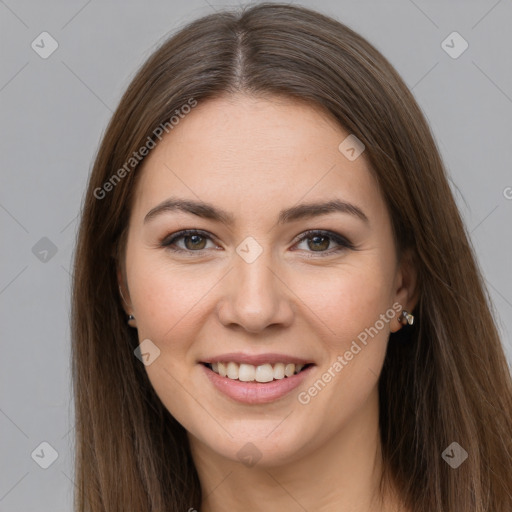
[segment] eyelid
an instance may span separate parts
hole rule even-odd
[[[206,231],[198,229],[185,229],[173,233],[164,237],[160,243],[160,245],[176,252],[200,253],[207,249],[203,249],[196,251],[190,251],[184,250],[180,248],[176,249],[171,249],[171,244],[180,239],[188,236],[199,235],[206,239],[208,239],[215,243],[215,237]]]
[[[294,241],[294,245],[306,239],[311,238],[314,236],[324,236],[329,238],[342,247],[349,249],[354,250],[355,248],[354,244],[344,236],[333,231],[321,229],[310,229],[300,234]],[[333,251],[318,251],[321,253],[327,254]],[[316,251],[310,251],[314,253]]]
[[[303,232],[296,237],[293,241],[293,246],[301,242],[315,236],[324,236],[331,239],[339,247],[325,251],[305,251],[311,254],[317,253],[320,257],[337,253],[345,249],[356,250],[356,246],[344,236],[333,231],[321,229],[311,229]],[[201,254],[208,249],[202,249],[195,251],[172,247],[173,243],[182,238],[189,236],[198,235],[215,243],[215,237],[208,232],[200,229],[184,229],[171,234],[163,238],[159,245],[173,252],[190,254],[191,255],[195,253]]]

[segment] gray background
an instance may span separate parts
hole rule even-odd
[[[189,21],[235,2],[218,3],[202,0],[172,1],[48,1],[0,0],[1,38],[0,100],[2,109],[0,215],[1,234],[0,308],[2,335],[2,357],[0,361],[0,512],[65,511],[72,510],[73,478],[73,425],[69,359],[70,351],[69,307],[70,295],[70,271],[79,210],[92,162],[106,124],[134,73],[161,41]],[[450,174],[451,185],[469,231],[494,304],[508,360],[512,362],[512,280],[510,271],[512,200],[512,133],[511,0],[451,1],[402,0],[386,1],[324,1],[302,3],[339,19],[366,37],[391,61],[415,95],[429,121]],[[50,33],[60,46],[47,60],[40,57],[30,45],[44,30]],[[469,48],[456,60],[448,55],[440,44],[455,30],[469,43]],[[58,459],[46,470],[35,463],[51,456],[48,448],[31,453],[45,440],[58,452]]]

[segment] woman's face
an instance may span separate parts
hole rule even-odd
[[[145,367],[153,387],[166,408],[187,429],[192,444],[211,454],[234,460],[256,459],[269,466],[291,462],[310,453],[349,428],[364,429],[367,422],[376,418],[377,379],[384,359],[389,332],[399,329],[397,310],[409,307],[406,276],[398,265],[388,212],[364,156],[349,138],[339,147],[349,134],[313,106],[277,98],[263,99],[238,95],[198,103],[147,156],[140,175],[130,219],[125,258],[127,312],[133,313],[147,363]],[[170,200],[194,203],[194,213],[171,205]],[[172,235],[185,229],[201,231],[172,239]],[[303,370],[295,376],[293,364],[306,364]],[[330,202],[338,208],[310,207]],[[212,212],[223,212],[221,221]]]

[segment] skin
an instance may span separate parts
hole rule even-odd
[[[381,497],[377,487],[382,470],[378,424],[378,378],[383,364],[389,333],[401,329],[396,314],[306,406],[298,401],[297,393],[308,389],[346,351],[361,332],[372,326],[396,301],[409,312],[414,308],[416,277],[408,255],[398,261],[388,210],[364,155],[351,162],[337,149],[348,133],[317,107],[289,99],[235,95],[199,103],[145,159],[132,206],[124,263],[117,271],[128,314],[133,314],[140,341],[149,339],[161,350],[158,358],[145,368],[153,387],[167,409],[186,428],[203,492],[202,512],[229,510],[261,511],[271,502],[274,510],[352,511],[401,510],[390,482]],[[199,362],[209,356],[238,351],[250,353],[278,352],[306,358],[316,364],[304,385],[275,402],[257,405],[239,404],[219,392],[209,383]],[[278,211],[299,203],[337,199],[355,204],[368,216],[368,223],[348,213],[334,213],[277,225]],[[145,214],[171,196],[209,202],[231,213],[236,218],[233,226],[181,212],[165,212],[144,223]],[[328,230],[348,238],[357,248],[333,252],[338,245],[331,237],[330,243],[295,239],[309,229]],[[160,245],[163,239],[183,229],[200,229],[210,234],[210,238],[181,239],[174,243],[188,253],[175,253]],[[257,241],[264,252],[250,264],[238,255],[235,248],[249,235]],[[250,441],[262,456],[254,466],[243,465],[236,453]]]

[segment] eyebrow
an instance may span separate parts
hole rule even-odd
[[[335,213],[342,213],[352,215],[369,224],[369,220],[365,213],[357,206],[342,200],[336,199],[324,202],[303,203],[280,211],[277,224],[282,224],[313,217]],[[185,199],[173,198],[169,198],[153,208],[147,213],[144,219],[144,224],[162,213],[180,211],[192,214],[202,218],[222,222],[231,227],[235,222],[235,218],[231,213],[205,202]]]

